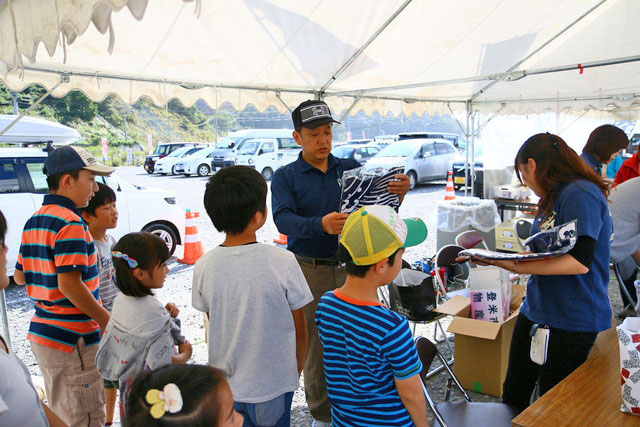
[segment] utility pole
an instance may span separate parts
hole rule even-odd
[[[10,93],[12,97],[13,101],[13,113],[14,115],[18,115],[19,114],[18,107],[18,103],[17,94],[15,91],[11,91]]]
[[[123,113],[124,131],[124,137],[125,141],[128,140],[127,127],[127,118],[126,109],[126,105],[123,105]]]

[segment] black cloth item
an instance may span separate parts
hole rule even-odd
[[[586,267],[590,268],[594,257],[597,244],[596,240],[588,236],[579,236],[573,249],[572,249],[567,253],[572,256],[579,262]]]

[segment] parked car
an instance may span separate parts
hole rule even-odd
[[[362,164],[366,162],[380,151],[380,147],[376,145],[370,144],[364,145],[354,144],[356,145],[347,144],[332,149],[331,153],[336,157],[344,159],[352,159],[356,160]]]
[[[442,139],[446,140],[450,142],[460,151],[464,150],[467,145],[466,139],[462,136],[457,134],[442,132],[409,132],[405,133],[399,133],[397,139],[398,141],[412,139],[426,139],[424,138],[433,139]]]
[[[459,157],[454,145],[442,139],[410,139],[405,141],[400,140],[384,148],[366,163],[365,168],[370,169],[381,167],[403,166],[406,174],[410,177],[410,188],[413,189],[417,183],[445,179],[452,163]]]
[[[196,142],[173,142],[171,143],[158,144],[154,153],[146,156],[144,166],[145,171],[150,174],[154,173],[156,161],[167,156],[176,150],[188,146],[194,146],[200,144]]]
[[[298,145],[294,147],[281,146],[279,141],[275,138],[262,138],[246,140],[242,146],[237,152],[235,164],[252,167],[262,174],[266,181],[272,180],[273,174],[278,168],[296,160],[301,149]]]
[[[275,138],[278,142],[279,147],[293,148],[297,146],[292,136],[293,130],[289,129],[249,129],[234,132],[225,138],[222,143],[218,145],[219,150],[214,153],[211,163],[212,172],[235,164],[235,160],[237,151],[242,148],[243,144],[248,140],[258,138]]]
[[[484,171],[483,153],[481,145],[476,143],[474,146],[474,173],[475,171],[474,180],[474,194],[478,194],[482,195],[483,191]],[[466,180],[467,173],[464,171],[468,168],[465,168],[466,158],[465,154],[461,152],[461,158],[452,163],[454,186],[455,190],[459,190],[467,185]],[[469,158],[468,176],[471,177],[471,155]],[[470,181],[469,183],[469,189],[470,187]]]
[[[211,172],[211,161],[213,154],[218,148],[214,146],[210,146],[198,151],[193,154],[183,158],[175,166],[176,173],[186,175],[184,176],[189,176],[196,174],[201,177],[206,176]]]
[[[6,243],[9,249],[7,254],[9,275],[12,275],[17,258],[23,226],[31,215],[40,208],[44,196],[48,191],[46,177],[42,171],[47,154],[42,148],[16,148],[0,148],[0,208],[7,219],[8,227]],[[150,231],[163,239],[172,253],[178,244],[184,243],[185,215],[183,210],[176,202],[176,195],[169,191],[146,188],[130,183],[115,173],[108,177],[97,177],[98,180],[110,186],[116,193],[119,216],[117,227],[109,232],[117,240],[125,234],[134,231]]]
[[[374,137],[374,139],[373,143],[378,146],[382,148],[398,140],[398,135],[379,135]]]
[[[348,141],[345,143],[351,145],[358,144],[369,144],[373,142],[373,139],[352,139]]]
[[[175,175],[178,173],[175,169],[176,164],[184,158],[193,154],[205,148],[202,144],[201,146],[191,146],[183,147],[174,151],[167,156],[157,161],[154,168],[156,173],[163,175],[171,174]]]

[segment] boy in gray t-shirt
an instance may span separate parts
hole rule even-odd
[[[98,258],[97,262],[99,274],[99,291],[103,307],[111,313],[114,300],[119,293],[116,283],[114,266],[111,251],[116,242],[112,236],[108,235],[107,231],[117,226],[118,214],[116,207],[116,196],[114,191],[108,186],[102,183],[98,183],[98,190],[90,200],[87,206],[80,209],[83,219],[87,225],[93,238]],[[106,425],[112,425],[117,395],[117,383],[104,379],[106,410]]]
[[[226,238],[221,245],[206,253],[195,265],[192,292],[192,306],[209,315],[209,363],[225,371],[234,396],[234,406],[249,425],[274,426],[289,425],[292,397],[306,358],[307,344],[307,329],[302,307],[314,300],[294,255],[286,250],[257,242],[256,231],[264,225],[267,215],[266,199],[267,185],[260,173],[249,167],[233,166],[220,171],[211,177],[206,187],[204,202],[208,214],[217,230],[226,233]]]

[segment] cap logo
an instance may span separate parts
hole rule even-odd
[[[324,118],[332,118],[328,106],[324,105],[315,105],[304,108],[300,110],[301,120],[303,124],[310,121],[319,119]]]

